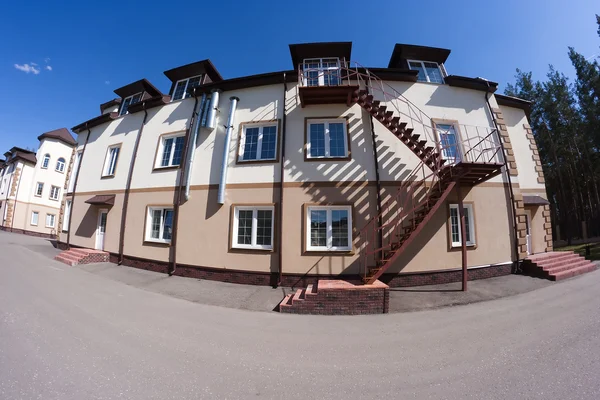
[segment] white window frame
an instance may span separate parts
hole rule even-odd
[[[175,94],[175,92],[179,83],[185,81],[185,87],[183,93],[183,97],[180,99],[175,99],[172,97],[171,101],[177,101],[185,99],[189,97],[188,93],[187,92],[189,83],[192,79],[200,77],[200,85],[202,82],[202,74],[201,74],[199,75],[198,75],[183,79],[177,81],[174,86],[173,89],[173,97]]]
[[[138,102],[143,98],[143,94],[144,92],[142,91],[129,96],[122,100],[121,107],[119,111],[119,116],[121,116],[125,115],[129,113],[128,110],[130,106],[138,103],[132,103],[133,98],[139,95],[140,95],[140,99]],[[127,109],[125,109],[125,104],[127,107]],[[127,103],[127,100],[129,100],[129,103]]]
[[[337,119],[311,119],[307,120],[306,145],[306,159],[343,159],[348,157],[349,153],[348,139],[347,122],[346,118],[341,118]],[[330,156],[330,135],[329,124],[331,123],[342,123],[344,132],[344,156]],[[311,156],[311,124],[325,124],[325,130],[324,139],[325,143],[325,156]]]
[[[105,160],[102,172],[102,177],[111,177],[115,176],[116,172],[116,168],[121,151],[121,144],[116,144],[108,147],[105,157]],[[119,149],[113,161],[112,155],[111,157],[113,149]]]
[[[320,58],[312,58],[304,59],[302,64],[303,70],[303,86],[309,86],[308,83],[309,79],[315,79],[308,76],[308,72],[312,70],[318,70],[318,85],[309,85],[312,86],[325,86],[325,75],[329,73],[329,71],[338,71],[338,77],[339,81],[337,85],[326,85],[329,86],[337,86],[341,85],[341,61],[339,57],[324,57]],[[337,60],[337,63],[335,67],[323,67],[323,60]],[[307,66],[307,64],[316,62],[318,61],[319,66],[316,68],[311,68]]]
[[[176,146],[175,145],[175,139],[173,145],[171,149],[168,165],[164,166],[161,165],[166,140],[170,138],[185,137],[185,132],[181,132],[167,135],[164,135],[159,138],[159,145],[156,157],[155,164],[155,169],[167,168],[180,167],[181,163],[177,165],[172,165]],[[184,154],[182,153],[181,161],[183,161]],[[181,150],[184,151],[185,149]]]
[[[275,233],[274,228],[275,215],[274,206],[234,206],[233,230],[231,234],[232,240],[232,248],[265,250],[273,250],[274,237]],[[271,245],[260,245],[256,243],[257,239],[257,227],[258,221],[257,216],[259,210],[266,210],[271,211],[272,215],[271,222]],[[251,244],[239,244],[238,241],[239,215],[239,211],[252,211],[252,223]]]
[[[260,124],[246,124],[242,126],[242,133],[240,137],[240,141],[238,158],[238,162],[259,161],[274,161],[277,159],[278,151],[278,135],[279,135],[277,123],[262,123]],[[268,127],[272,127],[275,126],[275,152],[273,158],[261,158],[262,152],[263,128]],[[244,154],[246,139],[246,128],[259,128],[258,140],[256,158],[248,159],[244,159]]]
[[[306,250],[309,251],[351,251],[353,248],[353,225],[352,206],[348,205],[316,206],[311,206],[306,207]],[[348,246],[342,247],[332,245],[333,238],[332,229],[332,210],[346,210],[348,213]],[[321,211],[323,210],[327,211],[326,222],[327,220],[327,231],[326,235],[327,241],[327,246],[311,246],[311,211]]]
[[[77,175],[77,173],[80,167],[81,159],[83,151],[78,151],[76,155],[75,162],[73,169],[71,171],[71,176],[69,177],[68,192],[68,193],[72,193],[74,189],[75,179]]]
[[[462,235],[461,224],[462,222],[460,216],[459,208],[458,204],[450,204],[450,219],[449,223],[450,225],[449,229],[450,237],[451,247],[462,247]],[[471,239],[470,241],[466,242],[466,246],[476,246],[475,231],[475,226],[473,208],[473,204],[467,203],[463,204],[463,208],[467,211],[468,226],[464,228],[468,230],[468,233]],[[459,241],[457,242],[454,241],[452,235],[452,210],[456,210],[456,214],[458,219],[458,233]]]
[[[56,215],[54,214],[46,214],[45,228],[55,228],[56,222]],[[52,224],[49,224],[48,222],[50,216],[51,218]]]
[[[426,82],[429,83],[440,84],[444,84],[445,82],[446,73],[445,72],[445,68],[443,68],[439,67],[444,64],[441,64],[433,61],[419,60],[407,60],[409,69],[412,70],[410,63],[419,63],[423,69],[424,74],[426,78]],[[442,79],[442,83],[436,82],[432,82],[427,72],[425,65],[425,63],[437,64],[436,65],[437,67],[439,72]],[[418,82],[422,82],[424,81],[420,81]]]
[[[43,192],[44,184],[43,182],[37,182],[36,185],[34,196],[38,197],[42,197],[43,196]],[[41,185],[41,189],[40,187]],[[39,195],[38,193],[39,191]]]
[[[39,212],[37,211],[32,211],[30,223],[31,226],[38,226],[39,220]],[[35,223],[34,220],[34,215],[35,217]]]
[[[148,206],[146,214],[146,225],[145,240],[146,242],[163,243],[167,244],[171,243],[171,239],[163,239],[164,233],[165,211],[170,210],[174,213],[174,206]],[[152,238],[151,234],[152,232],[152,222],[153,212],[160,209],[161,213],[161,222],[159,230],[159,238]]]
[[[42,160],[42,163],[41,168],[44,169],[48,169],[51,158],[50,154],[46,153],[48,154],[45,154]]]
[[[72,201],[71,199],[67,199],[65,203],[65,207],[63,221],[62,231],[64,232],[68,232],[70,216],[70,213],[72,205]]]
[[[51,189],[49,195],[49,199],[52,200],[58,200],[60,196],[60,187],[53,185],[51,185]],[[56,188],[56,197],[53,197],[53,194],[55,190]]]
[[[66,162],[65,158],[61,157],[60,156],[57,160],[56,168],[55,169],[57,172],[64,173]]]

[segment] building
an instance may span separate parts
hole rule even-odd
[[[77,154],[65,201],[60,236],[62,245],[103,250],[117,263],[187,276],[243,283],[289,285],[321,278],[341,277],[347,280],[372,282],[378,278],[393,286],[461,280],[461,269],[468,267],[471,279],[507,274],[529,254],[552,250],[549,210],[540,161],[528,123],[529,102],[496,94],[497,84],[488,80],[454,75],[444,67],[451,50],[402,44],[395,45],[387,68],[367,68],[351,61],[351,42],[289,45],[293,69],[224,80],[208,59],[164,72],[172,84],[167,96],[144,78],[114,91],[118,97],[100,106],[101,114],[72,128],[77,135]]]
[[[4,154],[6,160],[0,164],[0,213],[2,217],[0,227],[5,230],[39,236],[57,238],[58,225],[62,199],[66,188],[66,183],[73,152],[76,142],[67,129],[63,128],[44,133],[38,137],[39,143],[38,153],[25,149],[14,147]]]

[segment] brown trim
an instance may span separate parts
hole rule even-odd
[[[122,146],[123,142],[117,142],[119,143],[114,143],[107,146],[104,161],[102,165],[101,174],[100,179],[107,179],[114,178],[116,174],[120,157],[121,155]],[[110,149],[115,148],[118,147],[119,149],[119,153],[116,161],[115,168],[113,174],[109,175],[104,175],[104,171],[106,166],[106,164]]]
[[[334,116],[312,117],[305,117],[304,120],[304,146],[303,144],[304,160],[306,162],[318,162],[341,161],[348,161],[352,160],[349,120],[350,119],[349,114],[345,116]],[[308,157],[308,128],[309,120],[338,120],[341,119],[346,119],[346,133],[347,157],[334,157],[312,158]]]
[[[172,136],[176,137],[183,136],[185,139],[187,129],[181,130],[170,132],[164,133],[159,135],[156,146],[154,159],[152,172],[166,170],[180,169],[181,165],[173,166],[157,167],[158,161],[157,156],[158,158],[158,151],[161,145],[164,136]],[[195,112],[195,107],[194,110]],[[183,156],[182,159],[183,161]]]
[[[281,128],[282,120],[278,118],[276,119],[267,120],[259,121],[253,121],[241,122],[239,125],[235,158],[235,165],[269,164],[274,164],[279,163],[280,157],[280,148]],[[240,160],[240,156],[242,133],[244,132],[244,128],[249,125],[269,125],[269,123],[275,123],[277,131],[276,134],[276,149],[275,159],[261,160]]]
[[[142,242],[142,245],[157,245],[163,247],[171,247],[171,242],[159,242],[146,239],[147,227],[149,213],[149,209],[152,208],[174,209],[174,204],[147,204],[145,208],[144,222]]]
[[[456,205],[458,208],[458,200],[447,200],[446,203],[447,215],[447,219],[446,223],[447,227],[447,251],[449,252],[462,251],[462,245],[454,246],[452,244],[451,221],[451,212],[450,214],[451,205]],[[471,206],[472,213],[471,217],[473,224],[473,235],[475,240],[475,244],[471,245],[467,244],[466,246],[467,250],[473,250],[477,249],[478,245],[477,230],[476,226],[475,203],[472,201],[463,201],[463,207],[469,205]],[[465,239],[461,237],[461,243]],[[460,213],[459,215],[459,223],[460,221]]]
[[[278,222],[276,216],[278,209],[277,203],[233,203],[230,207],[230,214],[228,242],[228,252],[235,253],[249,253],[253,254],[260,253],[265,254],[278,252],[277,251],[279,241],[275,236],[275,232],[278,232]],[[244,207],[248,208],[259,207],[273,207],[273,212],[272,216],[273,220],[272,239],[272,249],[244,248],[233,247],[234,231],[233,233],[235,209],[237,207]]]
[[[348,202],[336,202],[332,203],[326,202],[311,202],[302,204],[302,255],[308,255],[317,256],[321,255],[332,256],[352,256],[356,254],[356,250],[354,242],[358,234],[358,232],[355,226],[355,210],[354,203]],[[320,250],[307,250],[307,239],[309,231],[308,228],[308,214],[307,212],[309,207],[328,207],[331,206],[349,206],[351,211],[352,220],[351,233],[351,250],[332,250],[328,251]]]

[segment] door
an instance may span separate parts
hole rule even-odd
[[[531,212],[528,210],[525,211],[526,215],[526,238],[527,254],[532,254],[533,252],[532,246],[531,229]]]
[[[441,123],[435,125],[443,158],[447,160],[446,165],[449,165],[459,163],[462,159],[459,137],[454,125]]]
[[[106,226],[108,210],[106,209],[99,210],[97,229],[96,232],[96,243],[95,250],[104,250],[104,239],[106,230]]]

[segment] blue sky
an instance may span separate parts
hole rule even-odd
[[[567,46],[572,46],[588,57],[600,54],[595,14],[600,12],[599,0],[573,0],[569,2],[556,0],[448,1],[319,1],[288,2],[267,0],[255,1],[135,1],[107,2],[32,0],[4,3],[0,15],[0,82],[0,154],[14,146],[37,148],[37,135],[61,127],[69,128],[99,114],[99,104],[115,97],[113,90],[141,78],[147,78],[163,92],[168,92],[169,82],[162,71],[209,57],[223,76],[228,78],[292,68],[288,44],[321,41],[353,41],[352,59],[368,66],[386,67],[395,42],[449,48],[453,51],[446,65],[449,74],[486,78],[500,83],[502,92],[506,83],[512,81],[516,67],[533,72],[536,79],[543,79],[549,64],[573,77],[573,71],[567,56]]]

